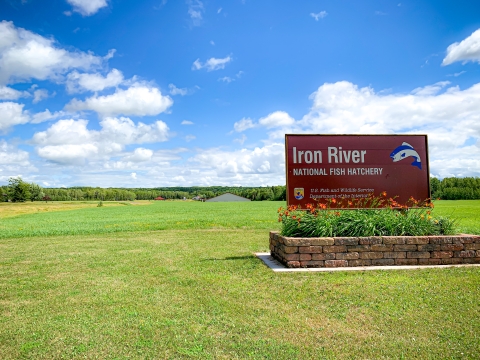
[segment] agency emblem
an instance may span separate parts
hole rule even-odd
[[[294,193],[295,199],[300,200],[304,198],[304,188],[294,188]]]

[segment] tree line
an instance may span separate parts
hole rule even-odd
[[[285,186],[257,187],[224,187],[220,186],[202,187],[129,188],[74,187],[66,188],[42,188],[38,184],[26,182],[19,178],[10,178],[7,186],[1,186],[0,189],[3,196],[3,201],[19,202],[32,201],[120,201],[147,200],[153,200],[159,197],[166,199],[209,199],[223,194],[228,192],[240,196],[247,198],[253,201],[275,200],[286,200],[286,193]]]
[[[286,201],[286,186],[254,187],[229,187],[221,186],[199,187],[169,187],[147,188],[110,188],[88,187],[52,188],[43,188],[37,184],[26,182],[19,178],[9,178],[8,185],[0,187],[0,193],[3,197],[3,201],[21,202],[28,201],[116,201],[153,200],[158,197],[166,199],[209,199],[226,193],[230,193],[247,198],[253,201]],[[480,177],[470,177],[460,178],[450,177],[445,179],[430,178],[431,195],[432,199],[461,200],[480,199]]]
[[[431,194],[433,199],[456,200],[467,200],[480,199],[480,177],[467,177],[463,178],[449,177],[441,180],[434,178],[430,179]]]

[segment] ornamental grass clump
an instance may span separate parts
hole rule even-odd
[[[388,198],[384,191],[380,196],[376,197],[372,195],[361,199],[329,199],[327,204],[307,204],[307,210],[302,210],[295,206],[290,206],[286,209],[278,208],[279,220],[282,224],[281,235],[291,237],[355,237],[378,236],[414,236],[437,235],[451,235],[456,233],[456,222],[448,217],[437,217],[432,214],[433,204],[430,200],[418,201],[411,197],[406,204],[400,204],[393,198]],[[347,210],[340,210],[340,208],[347,208]]]

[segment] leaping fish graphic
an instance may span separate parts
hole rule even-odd
[[[419,155],[409,143],[403,142],[402,145],[401,145],[394,149],[390,155],[390,156],[393,160],[393,162],[396,162],[405,159],[409,157],[414,157],[415,161],[410,164],[413,166],[415,166],[421,169],[421,160]]]

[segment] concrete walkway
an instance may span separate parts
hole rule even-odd
[[[288,268],[286,267],[271,256],[270,253],[255,253],[255,255],[267,265],[271,269],[275,272],[325,272],[348,271],[358,271],[381,270],[406,270],[421,269],[434,268],[436,269],[441,268],[464,267],[479,267],[480,264],[469,264],[447,265],[420,265],[398,266],[378,266],[356,267],[348,267],[326,268]]]

